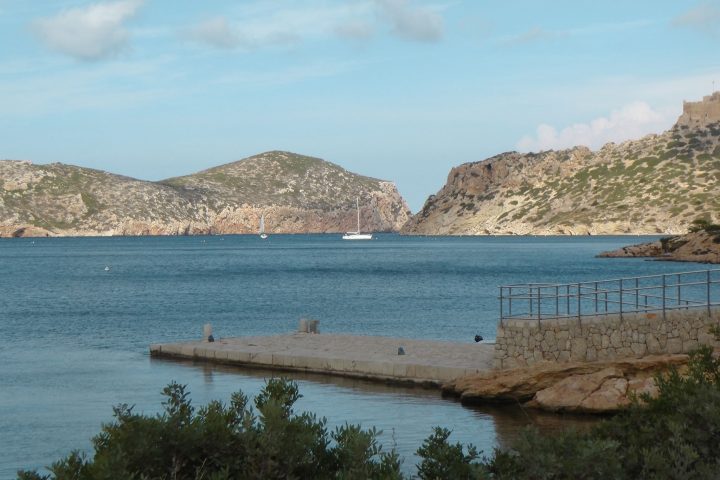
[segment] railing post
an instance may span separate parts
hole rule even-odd
[[[541,286],[538,286],[537,296],[538,302],[537,314],[538,322],[538,328],[540,327],[541,313]]]
[[[712,317],[711,316],[711,271],[707,269],[706,276],[706,282],[707,280],[706,288],[707,302],[707,306],[708,318]]]
[[[578,297],[577,306],[577,311],[578,323],[582,322],[581,321],[581,285],[579,282],[577,285],[577,299]]]
[[[679,307],[681,303],[681,275],[679,272],[676,277],[677,285],[677,306]]]
[[[667,319],[666,318],[666,310],[665,312],[666,304],[666,274],[662,274],[662,310],[663,320]]]
[[[566,316],[569,317],[570,315],[570,293],[569,295],[570,289],[569,291],[570,286],[568,283],[566,286]]]
[[[504,298],[503,300],[504,287],[500,285],[500,326],[503,327],[503,308]]]
[[[559,288],[556,284],[555,289],[555,297],[556,303],[555,301],[556,310],[555,317],[558,318],[559,318]]]
[[[623,318],[623,281],[622,277],[619,281],[619,291],[620,311],[620,319],[622,322]]]
[[[598,282],[595,282],[594,285],[594,292],[595,290],[594,297],[594,308],[595,314],[599,313],[599,310],[597,306],[598,302]]]
[[[608,294],[606,290],[604,293],[604,310],[607,315],[608,309]]]
[[[638,312],[639,310],[639,280],[636,276],[635,281],[635,311]]]
[[[508,316],[511,317],[512,317],[512,310],[513,296],[512,291],[513,287],[509,286],[511,287],[508,287],[508,295],[509,301],[508,310]]]
[[[535,287],[529,286],[528,289],[528,296],[527,294],[529,305],[529,318],[533,318],[533,288]]]

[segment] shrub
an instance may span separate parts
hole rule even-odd
[[[35,472],[19,471],[18,478],[22,480],[40,480],[53,478],[57,480],[137,479],[246,479],[327,478],[359,479],[370,478],[401,478],[399,456],[393,451],[387,453],[377,444],[377,430],[363,430],[358,426],[347,425],[328,435],[326,422],[309,413],[296,414],[292,407],[300,397],[297,385],[288,380],[270,379],[255,400],[255,409],[249,406],[248,398],[240,392],[233,394],[229,405],[214,401],[196,411],[192,405],[185,387],[173,382],[164,389],[163,413],[153,417],[135,414],[127,404],[114,408],[114,422],[103,426],[101,433],[93,439],[94,455],[90,461],[76,451],[50,466],[51,476],[43,476]]]
[[[699,218],[694,220],[689,228],[689,232],[693,233],[701,231],[704,231],[708,233],[720,233],[720,224],[715,224],[708,220],[704,218]]]
[[[164,412],[154,417],[135,415],[127,404],[114,408],[115,422],[103,426],[101,433],[93,439],[95,453],[91,461],[76,451],[52,465],[50,477],[24,471],[17,472],[19,480],[172,479],[203,479],[207,480],[303,478],[324,479],[401,479],[400,460],[395,451],[384,452],[378,442],[376,429],[362,430],[359,426],[345,425],[328,434],[324,421],[309,413],[296,414],[292,408],[300,396],[296,383],[285,380],[269,380],[255,400],[253,409],[242,392],[234,394],[228,406],[215,401],[195,412],[184,386],[173,383],[164,389]],[[655,399],[645,395],[634,399],[629,409],[585,432],[568,431],[552,435],[543,435],[534,430],[526,430],[511,450],[495,450],[492,457],[480,459],[476,447],[449,442],[450,430],[437,427],[417,451],[422,460],[416,469],[420,479],[657,479],[716,479],[720,470],[720,362],[709,347],[702,347],[690,354],[687,373],[682,376],[676,368],[655,378],[660,393]],[[720,337],[720,327],[710,331]]]

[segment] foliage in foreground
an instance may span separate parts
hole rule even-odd
[[[349,424],[329,433],[323,420],[310,413],[296,414],[292,407],[300,396],[295,382],[271,379],[255,400],[253,409],[242,393],[233,394],[229,407],[215,401],[195,412],[182,385],[172,384],[165,388],[165,412],[155,417],[136,415],[126,404],[115,408],[115,422],[104,426],[101,433],[93,440],[95,451],[92,461],[75,452],[51,466],[52,476],[43,476],[35,472],[18,472],[19,480],[174,479],[196,480],[297,478],[302,479],[401,479],[400,460],[396,452],[384,452],[377,441],[378,432]],[[529,429],[509,451],[496,450],[491,458],[481,458],[475,447],[449,443],[450,430],[437,427],[418,450],[421,461],[416,470],[420,479],[593,479],[718,478],[720,470],[720,360],[713,358],[711,349],[703,347],[691,354],[688,374],[682,377],[676,369],[656,378],[660,393],[656,399],[645,397],[636,400],[629,410],[602,423],[588,432],[569,431],[554,435],[544,435]]]

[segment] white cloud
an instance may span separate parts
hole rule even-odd
[[[517,144],[518,151],[540,151],[552,149],[562,149],[582,145],[596,149],[609,142],[619,142],[640,137],[650,133],[657,133],[666,129],[671,125],[675,119],[671,112],[665,111],[657,111],[644,102],[634,102],[612,112],[608,117],[599,117],[588,123],[579,123],[568,126],[559,131],[553,126],[546,124],[539,125],[535,135],[523,137]]]
[[[247,5],[228,14],[205,20],[184,31],[186,38],[218,48],[234,48],[253,49],[271,46],[299,44],[304,41],[335,37],[351,40],[368,40],[381,31],[381,23],[389,27],[392,34],[411,40],[427,42],[439,40],[443,34],[443,19],[437,8],[417,6],[406,0],[358,0],[351,2],[331,2],[323,0],[311,1],[307,1],[281,5],[271,2]]]
[[[382,15],[392,23],[394,33],[401,37],[411,40],[432,42],[440,40],[444,32],[444,25],[442,15],[432,9],[425,7],[416,7],[411,5],[409,0],[375,0],[378,6]]]
[[[678,17],[674,18],[672,22],[673,26],[693,29],[707,34],[716,35],[720,34],[720,7],[710,3],[705,3],[697,6],[687,11]]]
[[[33,24],[34,29],[38,36],[49,48],[82,60],[98,60],[116,55],[126,47],[129,39],[129,34],[125,27],[125,23],[135,15],[142,4],[144,0],[120,0],[122,1],[95,3],[88,6],[68,9],[54,16],[37,19]]]
[[[189,29],[188,34],[189,37],[200,42],[205,43],[218,48],[235,48],[248,41],[241,37],[234,27],[231,26],[225,17],[215,17],[202,22]]]
[[[338,27],[352,22],[354,18],[367,16],[369,4],[364,1],[343,5],[321,3],[292,8],[286,6],[282,8],[274,3],[259,4],[251,8],[241,9],[232,16],[220,16],[203,21],[189,29],[186,36],[195,41],[219,48],[235,48],[252,49],[282,45],[293,45],[309,39],[336,35]]]

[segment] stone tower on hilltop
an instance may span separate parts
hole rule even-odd
[[[677,125],[684,125],[690,127],[704,127],[716,122],[720,122],[720,91],[716,91],[710,95],[703,97],[703,100],[698,102],[683,102],[683,114],[678,118]]]

